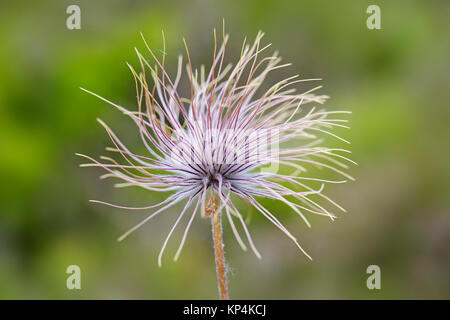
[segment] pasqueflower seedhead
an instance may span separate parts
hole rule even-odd
[[[226,217],[239,244],[245,251],[248,244],[256,256],[260,257],[241,213],[234,202],[239,199],[246,201],[292,240],[305,255],[310,257],[276,216],[260,203],[262,198],[280,201],[303,219],[309,227],[306,213],[322,215],[334,219],[335,215],[318,203],[319,197],[339,210],[345,210],[322,192],[327,183],[341,183],[353,178],[343,171],[351,160],[346,157],[347,150],[321,146],[323,141],[316,135],[327,135],[345,141],[329,131],[335,127],[346,127],[340,116],[350,112],[318,110],[317,105],[323,104],[329,97],[313,94],[319,87],[314,87],[302,93],[297,93],[293,86],[302,82],[316,81],[321,79],[304,79],[294,76],[270,85],[265,81],[270,71],[289,66],[279,64],[281,60],[276,52],[270,56],[260,57],[271,45],[261,46],[262,32],[258,33],[253,44],[243,43],[240,57],[235,65],[223,63],[228,36],[224,35],[219,49],[214,31],[214,54],[211,67],[207,73],[202,65],[199,71],[193,69],[186,45],[187,61],[185,75],[183,75],[183,57],[179,56],[178,71],[174,79],[170,78],[165,69],[165,46],[160,60],[143,39],[153,63],[136,49],[140,64],[140,72],[128,65],[134,77],[137,94],[137,110],[131,111],[91,92],[83,89],[107,102],[132,119],[137,126],[140,137],[148,152],[144,154],[133,153],[103,121],[99,120],[115,145],[107,150],[121,154],[122,164],[109,157],[102,157],[103,163],[89,156],[81,155],[91,162],[81,166],[96,166],[104,168],[108,173],[103,177],[114,177],[123,180],[122,186],[136,186],[152,191],[171,192],[163,202],[143,207],[127,207],[100,201],[95,202],[130,210],[155,210],[120,238],[121,240],[153,218],[180,202],[184,204],[166,238],[158,257],[159,266],[168,241],[184,216],[188,216],[181,242],[174,258],[178,258],[192,224],[198,214],[213,220],[213,234],[222,231],[216,228],[222,216]],[[344,180],[334,181],[305,176],[309,165],[337,172]],[[187,83],[187,94],[183,97],[179,88],[183,78]],[[219,243],[216,254],[223,255],[223,249]],[[241,227],[247,241],[238,232]]]

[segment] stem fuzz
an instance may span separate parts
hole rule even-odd
[[[227,283],[226,270],[226,266],[225,262],[223,246],[222,229],[221,216],[220,212],[216,211],[211,216],[213,238],[216,268],[220,300],[227,300],[229,299]]]

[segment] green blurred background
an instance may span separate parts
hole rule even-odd
[[[352,158],[360,164],[349,171],[357,181],[328,187],[328,194],[349,210],[336,221],[311,216],[313,226],[310,230],[295,214],[269,201],[263,203],[277,213],[315,260],[308,261],[281,232],[254,212],[249,211],[249,228],[264,259],[260,261],[250,252],[242,252],[225,224],[226,257],[231,268],[230,295],[235,299],[386,298],[450,298],[450,89],[450,1],[277,1],[255,0],[210,1],[206,0],[182,1],[78,0],[42,1],[2,1],[0,5],[0,216],[0,298],[85,299],[124,298],[147,299],[215,299],[217,290],[209,221],[197,218],[179,262],[171,262],[183,229],[170,241],[161,269],[157,265],[157,254],[180,206],[154,220],[125,241],[118,243],[116,238],[148,213],[124,214],[121,210],[90,204],[89,198],[133,205],[154,203],[167,195],[132,189],[114,189],[111,181],[99,181],[100,169],[82,169],[77,166],[84,161],[73,154],[79,152],[99,157],[111,143],[96,118],[104,119],[133,150],[143,150],[132,122],[108,105],[80,90],[82,86],[129,108],[136,108],[134,82],[125,62],[138,66],[133,47],[144,48],[138,32],[143,32],[155,51],[162,49],[161,30],[165,31],[170,72],[176,72],[176,56],[183,51],[182,36],[187,38],[194,65],[210,64],[213,47],[212,27],[220,28],[224,17],[230,38],[229,57],[237,57],[245,35],[252,40],[260,29],[266,32],[265,40],[278,49],[285,62],[293,62],[293,66],[270,79],[299,73],[303,78],[322,77],[322,93],[332,96],[326,107],[332,110],[351,110],[351,130],[337,131],[351,142]],[[81,6],[82,29],[69,31],[66,27],[66,9],[71,3]],[[80,265],[82,273],[82,290],[66,289],[66,267],[73,264]],[[382,268],[382,290],[368,290],[366,268],[374,263]],[[382,30],[368,30],[366,9],[371,3],[381,6]],[[336,176],[324,171],[318,174],[328,179]],[[330,139],[335,147],[342,144]]]

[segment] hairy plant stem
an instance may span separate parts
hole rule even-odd
[[[215,258],[216,269],[220,299],[223,300],[229,300],[226,272],[226,267],[224,255],[223,244],[222,232],[221,213],[216,210],[211,216],[212,229],[212,233],[213,237]]]

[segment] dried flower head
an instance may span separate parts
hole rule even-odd
[[[312,199],[314,195],[321,197],[340,210],[345,210],[322,193],[325,183],[341,183],[346,181],[331,181],[303,176],[310,165],[333,170],[346,178],[353,179],[340,168],[347,168],[346,161],[353,162],[344,156],[347,150],[319,146],[322,141],[315,134],[327,134],[343,140],[329,131],[333,127],[344,127],[345,120],[334,117],[348,112],[318,110],[313,106],[306,110],[306,104],[322,104],[328,97],[311,93],[321,87],[316,87],[303,93],[296,93],[292,86],[301,82],[319,80],[315,79],[300,79],[295,75],[267,87],[265,80],[269,72],[289,65],[279,65],[281,60],[276,53],[267,57],[259,57],[270,45],[260,47],[263,33],[259,32],[252,46],[244,41],[239,61],[233,66],[224,64],[225,49],[228,37],[223,35],[222,45],[218,50],[215,42],[212,66],[206,75],[203,65],[199,71],[192,68],[189,52],[186,45],[187,60],[186,71],[190,94],[187,98],[182,98],[178,88],[182,77],[183,62],[180,55],[177,75],[173,81],[166,72],[164,46],[162,60],[158,59],[144,39],[145,44],[156,65],[152,65],[136,48],[141,68],[139,73],[129,65],[134,77],[137,91],[138,111],[130,111],[89,91],[85,90],[112,105],[131,118],[138,127],[140,136],[148,151],[148,155],[139,155],[132,152],[125,146],[107,125],[100,120],[115,146],[109,151],[118,152],[123,157],[124,165],[110,158],[102,157],[107,163],[102,163],[88,156],[81,155],[92,162],[82,166],[99,166],[109,172],[105,177],[115,177],[124,181],[126,186],[138,186],[152,191],[173,192],[165,200],[157,204],[138,208],[121,206],[100,201],[96,202],[124,209],[137,210],[159,208],[119,238],[121,240],[153,218],[181,201],[186,201],[162,246],[158,259],[160,266],[162,255],[173,232],[189,209],[193,207],[175,258],[179,257],[191,225],[197,213],[202,211],[203,217],[226,216],[239,245],[246,251],[246,245],[239,234],[235,219],[242,227],[248,243],[255,254],[260,257],[241,213],[233,202],[232,198],[245,200],[291,239],[302,252],[309,257],[294,237],[272,212],[258,202],[262,197],[284,202],[309,225],[305,212],[335,218],[334,214]],[[280,168],[287,169],[294,169],[292,173],[281,173]],[[308,181],[320,185],[315,189],[309,186]],[[153,85],[148,85],[148,72],[153,80]]]

